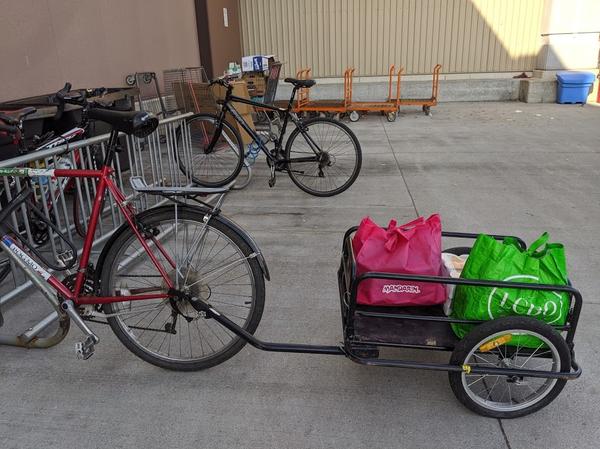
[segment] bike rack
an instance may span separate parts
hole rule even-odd
[[[206,195],[205,203],[219,198],[222,189],[209,189],[192,187],[190,179],[180,170],[175,155],[179,145],[183,145],[183,158],[191,158],[191,146],[188,129],[184,125],[191,114],[184,114],[161,120],[158,130],[143,140],[126,135],[126,152],[130,170],[122,169],[119,157],[112,163],[117,184],[127,195],[127,201],[132,201],[140,211],[169,201],[162,195],[174,187],[183,187],[196,193]],[[50,149],[31,153],[0,162],[0,168],[27,166],[34,168],[50,167],[61,157],[75,169],[93,169],[92,152],[99,151],[104,154],[109,133]],[[38,181],[33,183],[37,198],[46,197],[47,201],[41,201],[43,215],[56,225],[57,229],[75,243],[80,254],[82,242],[75,233],[71,201],[67,201],[63,185],[56,180],[44,183]],[[68,321],[63,314],[54,311],[17,337],[0,336],[0,343],[26,347],[49,347],[60,342],[68,330]],[[92,248],[97,248],[107,240],[122,223],[123,218],[115,213],[116,205],[109,195]],[[2,283],[4,287],[0,299],[0,308],[20,297],[34,285],[30,280],[24,282],[13,274],[19,272],[18,262],[10,261],[12,272]],[[48,241],[38,248],[47,257],[59,265],[64,264],[64,253],[68,249],[57,233],[48,228]],[[80,199],[79,204],[81,216],[87,221],[96,189],[78,178],[74,189]],[[26,208],[22,205],[12,212],[10,221],[13,228],[22,230],[28,243],[35,246]],[[19,177],[2,176],[0,180],[0,187],[4,186],[6,199],[8,202],[25,187]],[[37,336],[60,318],[59,325],[54,336],[41,338]],[[129,187],[127,180],[133,181],[140,191]],[[182,137],[179,142],[177,134],[181,126]],[[79,163],[76,163],[75,152],[79,152]],[[166,137],[161,143],[161,135]],[[15,188],[10,188],[11,182]]]

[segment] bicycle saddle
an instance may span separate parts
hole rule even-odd
[[[141,138],[145,137],[152,133],[158,126],[158,119],[153,115],[144,111],[119,111],[95,107],[88,110],[88,118],[105,122],[111,125],[114,130],[118,131]]]
[[[0,120],[4,121],[8,125],[18,125],[21,120],[25,117],[36,112],[38,110],[34,107],[26,107],[18,110],[8,111],[0,111]]]
[[[285,78],[284,82],[290,83],[296,87],[305,88],[309,88],[315,85],[316,81],[312,79],[301,79],[289,78]]]

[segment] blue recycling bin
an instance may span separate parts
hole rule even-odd
[[[557,92],[557,97],[556,102],[561,104],[568,103],[581,103],[585,104],[596,76],[590,72],[558,72],[556,75],[558,83]]]

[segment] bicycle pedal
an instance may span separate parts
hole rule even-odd
[[[79,342],[75,344],[76,354],[78,359],[82,360],[86,360],[90,358],[94,354],[95,346],[95,340],[89,335],[83,342]]]
[[[73,259],[74,259],[74,255],[72,250],[67,250],[62,253],[57,254],[57,258],[60,264],[65,267],[70,264]]]

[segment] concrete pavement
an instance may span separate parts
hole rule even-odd
[[[334,344],[341,339],[336,273],[343,232],[367,214],[383,224],[392,216],[401,221],[439,211],[446,230],[514,233],[530,241],[546,230],[555,241],[565,242],[571,278],[586,300],[576,341],[576,353],[584,371],[582,379],[568,383],[559,398],[540,412],[518,420],[504,421],[479,417],[465,409],[452,395],[445,373],[364,367],[339,357],[262,353],[248,346],[226,363],[201,373],[172,373],[146,364],[128,352],[103,325],[94,326],[102,339],[95,356],[85,363],[75,359],[73,345],[80,337],[75,329],[58,348],[28,351],[0,346],[0,447],[8,449],[41,447],[106,448],[396,448],[475,448],[504,449],[597,448],[600,435],[600,362],[597,351],[597,324],[600,319],[600,244],[598,237],[600,218],[600,108],[549,104],[495,103],[451,103],[435,107],[433,118],[409,108],[393,124],[374,114],[352,125],[363,146],[363,169],[353,188],[336,198],[313,198],[298,190],[286,176],[280,175],[274,189],[268,189],[264,161],[259,161],[249,188],[229,195],[223,208],[225,213],[245,227],[259,243],[271,270],[272,281],[268,283],[265,312],[257,335],[266,340]],[[34,297],[23,307],[5,310],[5,319],[26,321],[43,315]],[[406,351],[409,358],[445,360],[446,355]]]

